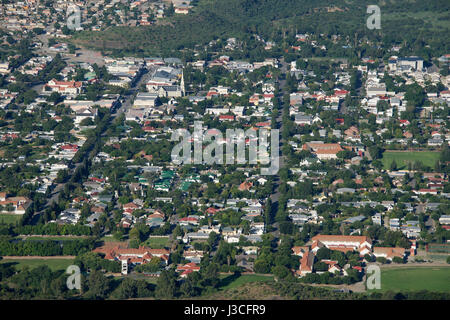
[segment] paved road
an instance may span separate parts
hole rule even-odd
[[[279,169],[281,170],[285,165],[285,156],[282,155],[282,147],[285,142],[282,137],[283,127],[283,121],[282,123],[283,115],[283,104],[279,104],[281,105],[281,109],[276,120],[277,124],[280,134],[280,144],[279,149],[280,153],[279,162]],[[279,199],[281,195],[279,189],[281,182],[279,172],[274,178],[275,191],[271,194],[270,198],[272,202],[272,207],[277,209]],[[285,85],[287,84],[285,78],[279,81],[279,99],[283,99]],[[279,227],[279,223],[276,222],[271,225],[276,230],[270,233],[278,238],[280,236]],[[286,74],[288,72],[287,67],[287,62],[286,64],[282,58],[280,61],[281,65],[282,65],[280,69],[282,74]]]
[[[150,78],[156,69],[158,67],[151,67],[147,69],[140,75],[139,79],[134,83],[134,84],[128,91],[126,95],[122,97],[124,100],[121,105],[112,115],[113,119],[114,118],[122,114],[122,113],[126,113],[133,105],[134,98],[139,91],[140,86],[143,84],[147,83]]]
[[[33,215],[34,217],[33,221],[37,221],[38,217],[37,216],[41,214],[54,203],[58,202],[59,196],[62,190],[64,189],[65,183],[58,183],[52,190],[48,198],[46,203],[41,211],[36,212],[35,211]],[[76,163],[73,169],[69,169],[69,176],[72,176],[77,168],[82,164],[80,163]]]
[[[141,84],[146,83],[152,74],[155,68],[151,68],[147,73],[147,69],[140,77],[130,89],[128,93],[123,97],[125,100],[117,110],[112,115],[113,119],[119,115],[125,112],[132,107],[132,103],[135,95],[138,91]],[[43,210],[34,213],[35,216],[40,214],[44,212],[44,210],[52,205],[52,203],[57,202],[59,198],[60,192],[64,189],[65,183],[58,183],[52,191],[49,198],[48,198]],[[69,171],[69,176],[73,175],[75,171],[82,163],[76,163],[73,168]]]
[[[280,111],[276,120],[278,124],[278,126],[280,133],[280,156],[279,165],[280,171],[284,167],[285,163],[285,158],[282,154],[281,150],[284,143],[282,136],[283,128],[283,124],[282,120],[283,116],[283,105],[281,104],[282,107]],[[280,196],[279,187],[281,182],[278,174],[275,178],[275,192],[271,195],[271,199],[273,204],[278,202]],[[282,99],[284,94],[284,90],[286,83],[286,79],[279,80],[279,98]],[[281,62],[282,66],[280,69],[282,73],[287,74],[287,64],[282,59]]]
[[[130,89],[124,97],[120,98],[125,100],[120,106],[112,115],[112,120],[116,117],[125,112],[132,107],[134,98],[138,91],[141,85],[146,83],[154,72],[157,67],[152,67],[147,70],[146,68],[138,79]],[[64,189],[65,183],[61,183],[56,185],[46,203],[43,210],[35,213],[36,216],[40,214],[53,203],[58,201],[59,196],[60,192]],[[82,163],[74,163],[74,168],[69,171],[69,176],[73,175],[75,171]]]

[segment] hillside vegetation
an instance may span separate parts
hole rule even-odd
[[[278,43],[292,40],[296,33],[311,33],[328,35],[339,34],[353,39],[355,35],[359,39],[365,37],[376,42],[381,42],[387,46],[392,43],[405,43],[409,48],[423,51],[422,55],[426,58],[432,53],[440,52],[444,53],[450,49],[448,34],[450,27],[450,3],[445,0],[422,1],[418,0],[401,1],[389,0],[378,3],[381,10],[381,30],[369,30],[366,26],[366,21],[369,16],[366,12],[367,6],[373,4],[373,1],[361,0],[239,0],[201,0],[189,15],[175,15],[151,26],[125,27],[114,27],[98,32],[85,31],[74,35],[75,43],[93,48],[109,51],[117,55],[126,54],[143,55],[156,54],[164,56],[180,55],[180,50],[205,44],[214,39],[234,37],[243,40],[250,49],[261,49],[252,39],[252,34],[258,34],[266,40],[273,40]],[[424,45],[430,45],[429,49]]]

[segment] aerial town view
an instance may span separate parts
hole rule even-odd
[[[450,300],[450,1],[446,0],[84,0],[0,0],[0,300],[155,300],[190,301],[184,315],[259,314],[266,312],[264,304],[222,310],[197,308],[195,301],[276,300]]]

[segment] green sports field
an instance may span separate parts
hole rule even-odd
[[[170,245],[168,237],[150,237],[144,244],[154,249],[161,249],[169,246]]]
[[[398,170],[408,170],[408,162],[414,163],[415,161],[419,161],[426,166],[434,168],[435,163],[439,158],[440,154],[439,152],[425,151],[410,152],[406,152],[384,151],[382,161],[385,170],[389,170],[391,164],[394,160],[396,161]]]
[[[53,271],[62,270],[66,270],[68,266],[73,265],[73,260],[71,259],[16,259],[4,259],[0,261],[0,263],[11,263],[15,266],[16,270],[20,270],[24,267],[27,266],[31,269],[44,265],[46,265]]]
[[[406,267],[392,268],[381,269],[381,291],[413,291],[426,290],[436,292],[450,292],[450,266],[448,267],[414,267],[408,268]]]

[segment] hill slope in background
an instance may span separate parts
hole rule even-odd
[[[358,37],[363,37],[386,44],[406,42],[421,49],[428,44],[433,52],[445,53],[450,50],[448,35],[450,28],[450,3],[446,0],[434,0],[430,1],[412,0],[405,1],[389,0],[380,2],[382,30],[369,30],[366,26],[366,21],[369,16],[366,12],[367,6],[373,4],[372,0],[226,0],[201,0],[189,15],[176,15],[151,26],[125,27],[112,27],[104,31],[96,32],[85,31],[75,34],[73,38],[74,42],[81,45],[103,50],[111,50],[116,54],[127,54],[142,55],[157,54],[165,56],[172,55],[174,51],[205,44],[214,39],[234,37],[248,42],[251,35],[256,33],[268,40],[278,41],[295,36],[295,33],[310,33],[330,35],[337,34],[352,37],[357,33]]]

